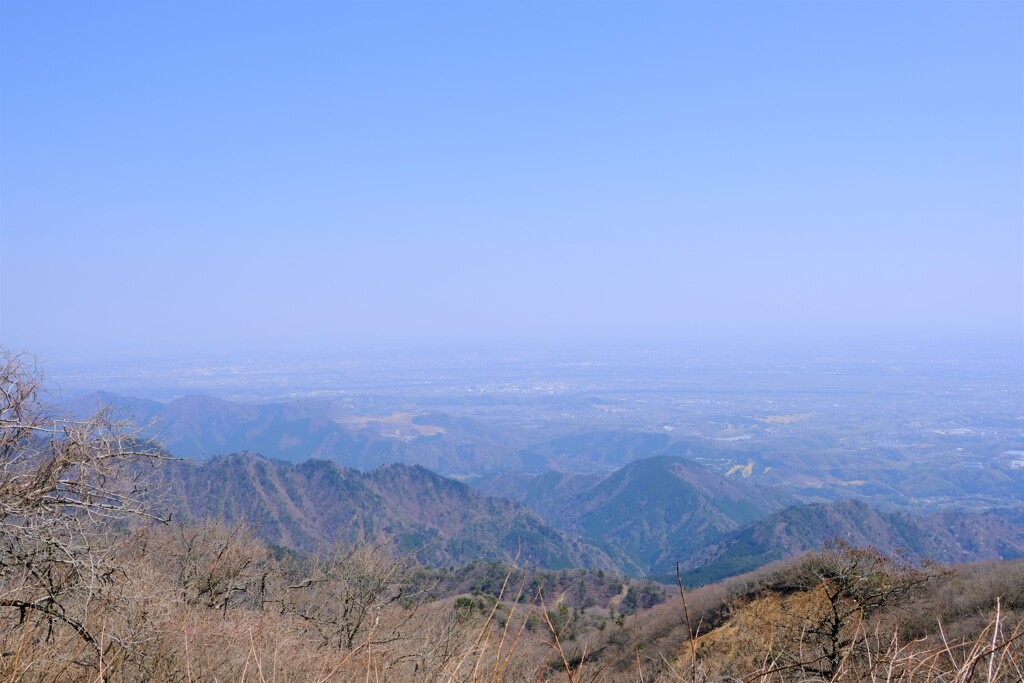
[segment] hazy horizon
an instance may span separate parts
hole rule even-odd
[[[946,340],[1024,345],[1024,6],[1020,3],[554,3],[334,4],[275,7],[9,4],[0,11],[0,344],[57,359],[211,353],[299,353],[376,347],[658,345],[904,344]]]

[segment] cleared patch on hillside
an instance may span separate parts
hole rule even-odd
[[[344,427],[354,430],[368,430],[382,437],[395,438],[406,441],[423,436],[431,436],[448,433],[442,426],[415,423],[414,418],[421,417],[418,413],[397,412],[389,415],[370,415],[350,416],[336,421]]]

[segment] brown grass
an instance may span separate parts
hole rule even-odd
[[[382,548],[337,550],[316,560],[274,555],[244,527],[205,526],[138,531],[123,547],[123,571],[89,605],[69,603],[99,643],[98,653],[73,629],[39,611],[0,610],[0,683],[151,681],[155,683],[197,683],[201,681],[304,682],[409,682],[496,683],[500,681],[589,683],[627,681],[794,683],[826,680],[814,672],[820,644],[802,624],[813,622],[830,605],[814,587],[794,590],[779,577],[793,576],[794,561],[718,585],[681,593],[678,599],[629,616],[548,604],[543,592],[524,594],[535,574],[512,568],[497,598],[431,599],[428,590],[407,581],[411,566]],[[853,638],[832,681],[884,683],[1018,683],[1024,679],[1024,562],[977,565],[939,578],[901,607],[860,614],[849,625]],[[346,603],[363,611],[342,610]]]

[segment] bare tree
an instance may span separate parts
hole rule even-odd
[[[44,625],[48,638],[59,628],[71,628],[99,656],[101,645],[90,616],[123,571],[117,559],[118,544],[127,534],[112,533],[132,517],[153,517],[147,466],[162,458],[161,451],[141,436],[139,430],[127,422],[117,420],[107,408],[86,419],[55,417],[45,402],[45,381],[32,356],[0,350],[0,613],[13,628]]]
[[[221,522],[175,524],[160,529],[170,531],[171,543],[157,556],[162,556],[164,568],[174,571],[174,583],[180,590],[183,603],[191,606],[224,611],[236,607],[262,609],[268,596],[268,584],[278,569],[265,545],[256,539],[250,526],[244,522],[229,524]]]
[[[396,557],[386,546],[359,546],[349,548],[339,547],[326,557],[297,558],[285,564],[283,573],[285,582],[280,612],[298,616],[320,636],[323,646],[350,649],[368,643],[383,644],[400,638],[399,630],[412,616],[421,596],[410,585],[411,563]],[[387,611],[393,612],[392,619],[382,622],[381,617]],[[405,607],[396,611],[391,607]]]
[[[791,570],[787,582],[787,589],[806,593],[812,600],[802,605],[790,627],[801,632],[801,655],[794,660],[806,671],[830,681],[840,674],[844,660],[866,645],[860,626],[866,617],[883,609],[894,607],[943,573],[934,564],[919,568],[901,558],[885,554],[873,548],[857,548],[837,539],[826,544],[821,551],[810,556]]]

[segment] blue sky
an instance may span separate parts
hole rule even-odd
[[[143,352],[320,349],[385,342],[593,341],[685,343],[695,339],[969,337],[1018,340],[1024,330],[1024,2],[664,2],[6,3],[0,11],[0,337],[4,345],[52,355]]]

